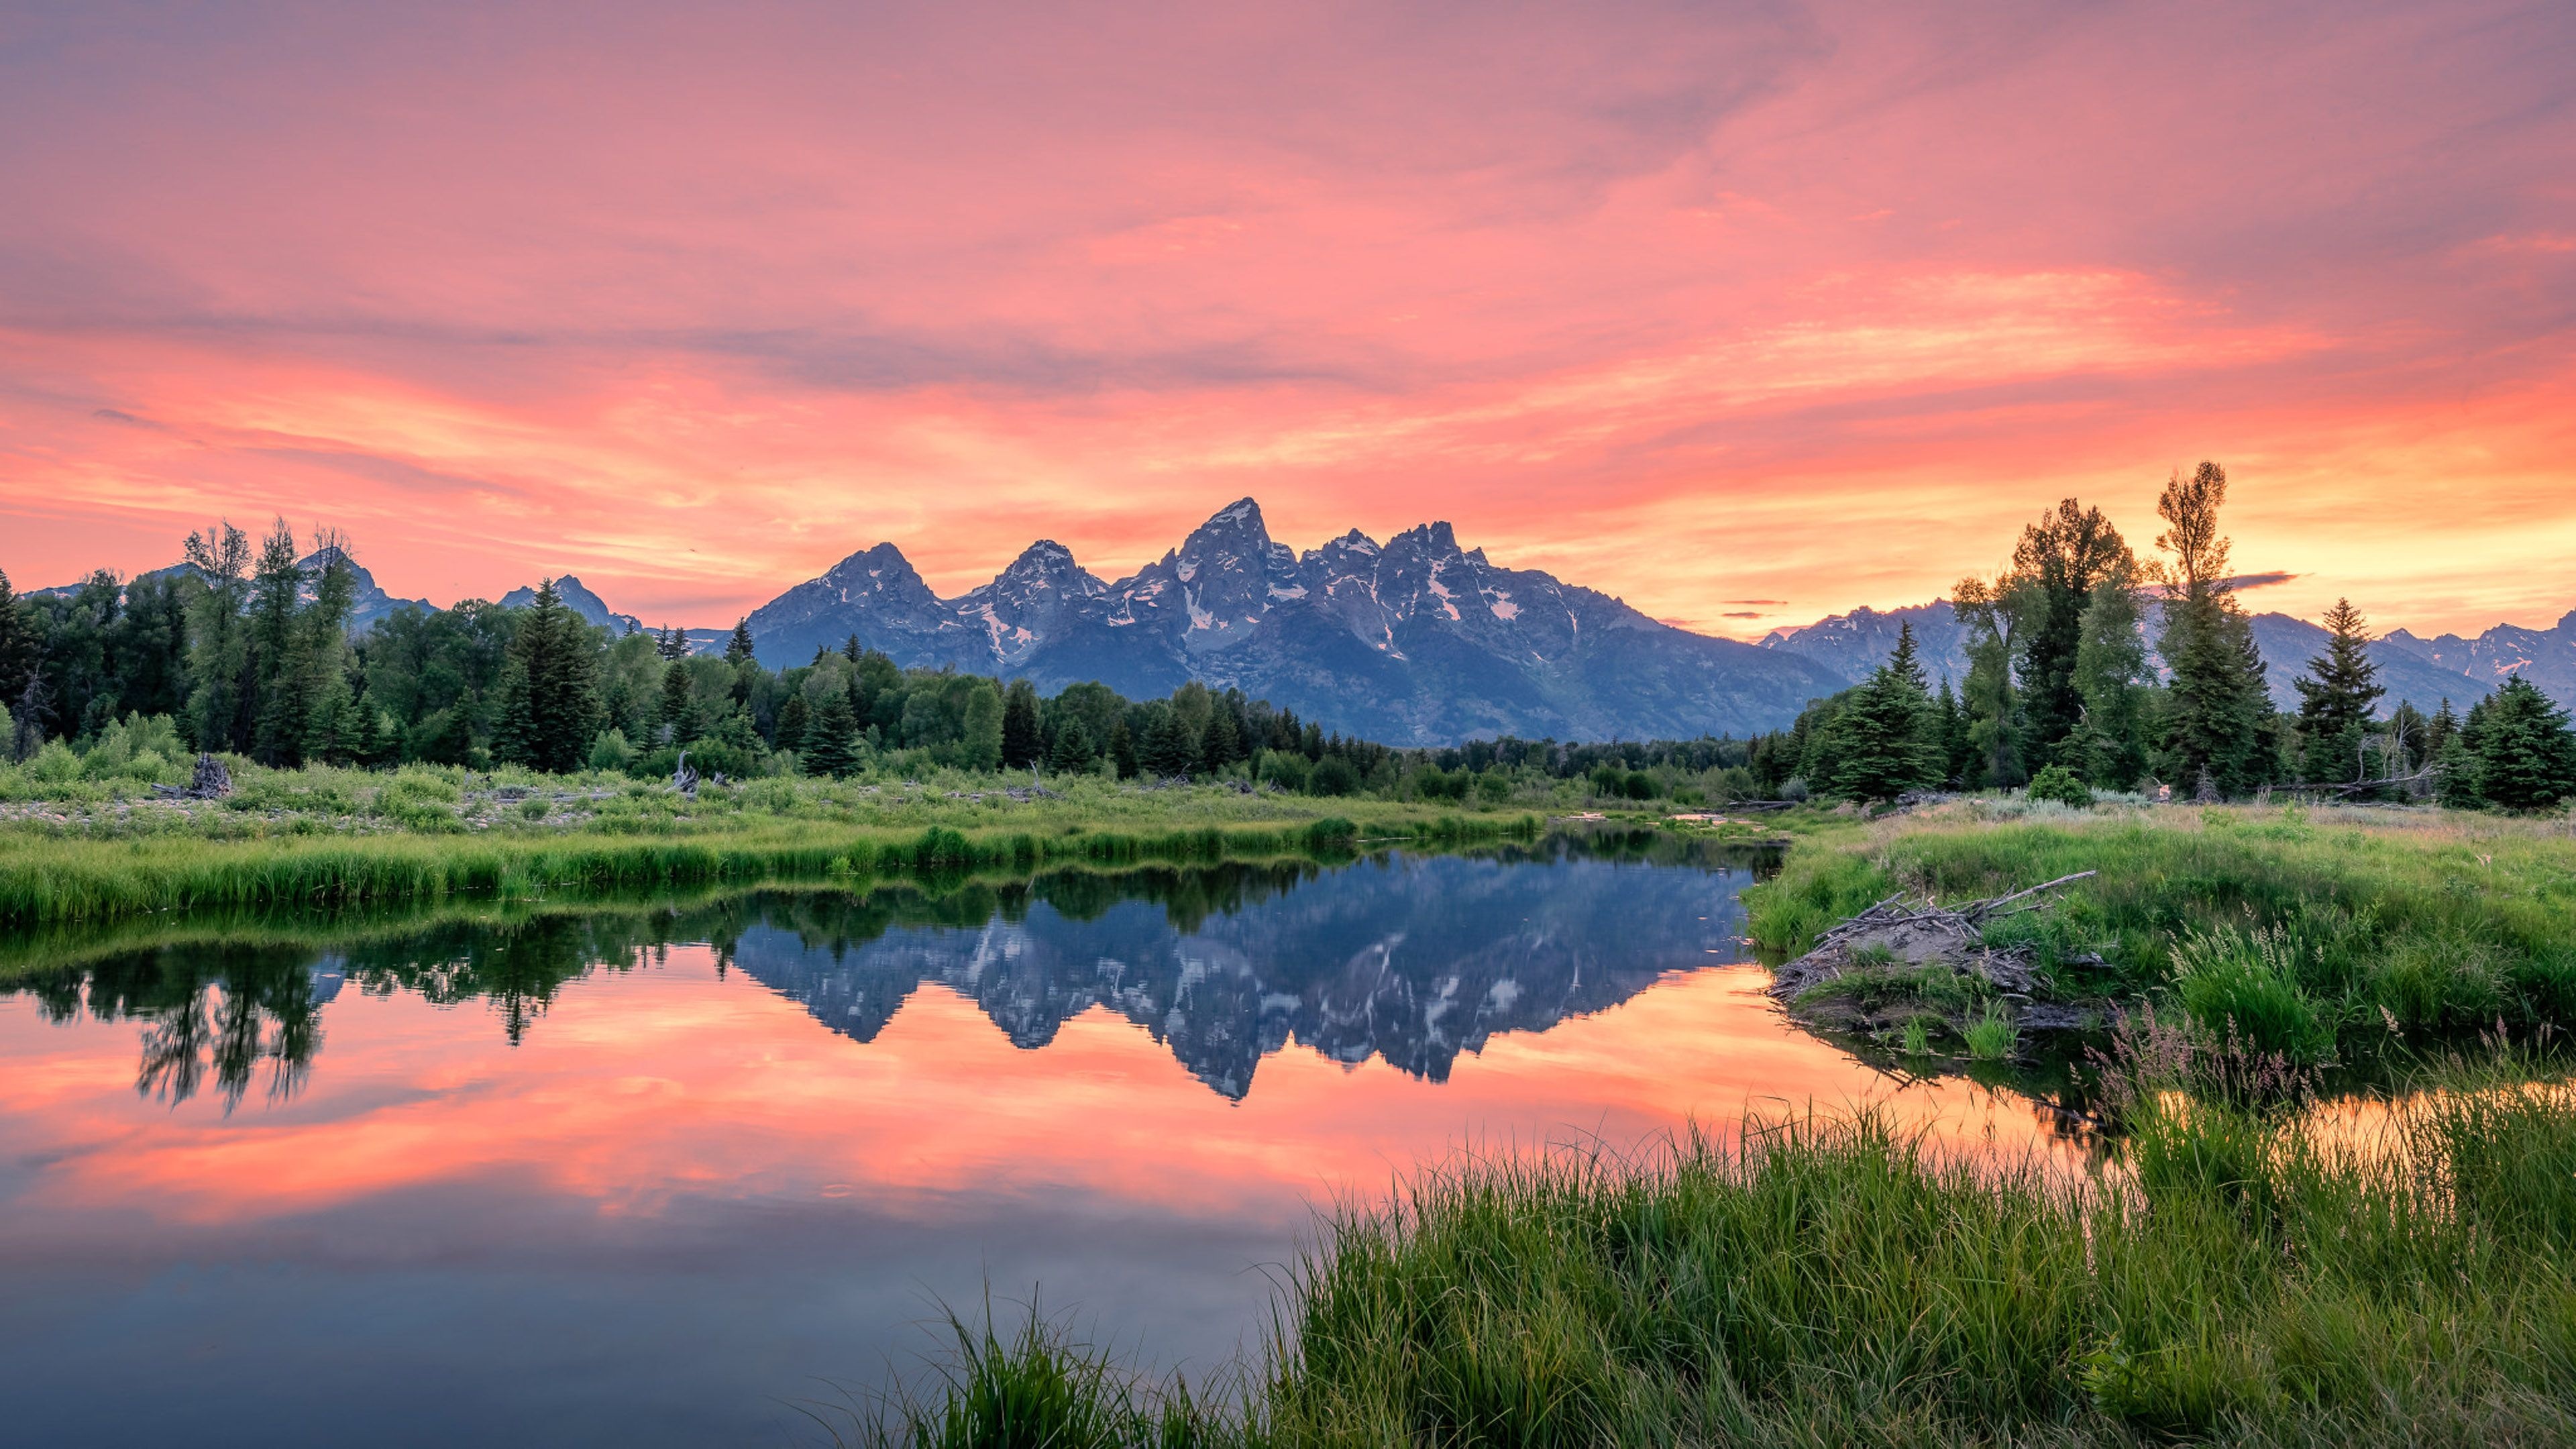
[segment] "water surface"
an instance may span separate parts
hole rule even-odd
[[[1259,1344],[1277,1275],[1337,1196],[1374,1197],[1411,1164],[1463,1145],[1632,1144],[1694,1120],[1723,1128],[1749,1107],[1887,1097],[1897,1084],[1781,1021],[1744,956],[1738,896],[1757,860],[1561,842],[1498,854],[1043,878],[1007,887],[784,893],[368,927],[363,921],[84,954],[75,940],[0,1001],[0,1417],[23,1442],[253,1444],[809,1442],[794,1402],[867,1390],[917,1366],[940,1306],[1041,1299],[1151,1365],[1206,1368]],[[1912,1086],[1893,1099],[1948,1132],[2017,1145],[2048,1139],[2045,1113],[1959,1082]]]

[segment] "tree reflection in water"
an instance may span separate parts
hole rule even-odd
[[[312,951],[292,948],[251,948],[214,944],[118,956],[78,971],[39,977],[30,987],[47,1019],[61,1024],[85,1015],[102,1022],[133,1021],[142,1025],[137,1092],[177,1105],[193,1098],[211,1081],[230,1113],[267,1064],[267,1100],[282,1103],[303,1086],[322,1041],[320,1009],[338,977],[316,963]]]
[[[345,983],[376,997],[409,991],[441,1007],[486,1002],[512,1046],[521,1043],[566,985],[597,970],[630,971],[682,943],[711,943],[720,973],[738,964],[839,1031],[865,1041],[920,983],[946,982],[973,998],[1023,1047],[1042,1046],[1071,1014],[1103,1004],[1146,1027],[1216,1091],[1240,1098],[1257,1061],[1294,1035],[1345,1062],[1380,1053],[1407,1072],[1439,1081],[1458,1050],[1476,1050],[1489,1030],[1534,1029],[1623,1000],[1674,966],[1697,964],[1736,887],[1769,858],[1724,855],[1643,831],[1507,847],[1421,873],[1333,870],[1305,860],[1152,868],[1112,876],[1072,870],[1012,881],[902,882],[867,891],[763,891],[685,904],[592,905],[374,927],[352,920],[317,921],[312,942],[276,945],[277,923],[260,922],[260,944],[215,939],[118,954],[25,979],[48,1019],[140,1023],[139,1092],[178,1105],[213,1085],[230,1113],[267,1065],[267,1099],[284,1102],[304,1083],[321,1042],[320,1010]],[[1686,868],[1637,874],[1494,869],[1582,862]]]

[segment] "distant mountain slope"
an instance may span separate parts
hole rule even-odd
[[[562,603],[589,624],[607,629],[614,635],[641,631],[644,627],[635,616],[614,613],[598,595],[582,584],[578,577],[567,574],[553,580]],[[513,590],[498,601],[499,606],[509,608],[530,608],[536,603],[536,590],[525,585]]]
[[[2576,612],[2569,613],[2551,631],[2499,625],[2471,641],[2449,634],[2428,642],[2400,629],[2374,642],[2368,650],[2387,692],[2383,709],[2406,700],[2429,712],[2444,698],[2463,708],[2489,692],[2517,668],[2566,706],[2576,707]],[[1902,623],[1912,622],[1928,674],[1958,681],[1965,676],[1967,631],[1945,599],[1885,612],[1862,608],[1796,629],[1776,630],[1762,641],[1763,648],[1800,655],[1831,671],[1841,688],[1858,682],[1889,656]],[[2323,649],[2327,634],[2321,626],[2276,611],[2250,616],[2257,648],[2266,665],[2266,681],[2278,707],[2295,711],[2300,700],[2293,683]],[[2149,640],[2157,630],[2150,609]]]
[[[1102,583],[1053,541],[1035,543],[992,582],[955,599],[939,599],[891,542],[874,545],[756,610],[749,621],[758,655],[773,667],[801,663],[853,636],[910,667],[948,667],[1029,679],[1048,691],[1094,679],[1133,696],[1162,694],[1192,679],[1262,697],[1334,729],[1397,744],[1446,744],[1477,735],[1603,739],[1747,732],[1787,722],[1809,698],[1837,687],[1835,676],[1807,659],[1664,626],[1609,596],[1489,562],[1481,550],[1461,550],[1448,523],[1414,527],[1381,545],[1355,530],[1302,555],[1269,538],[1257,502],[1246,498],[1216,513],[1166,555],[1117,583]]]

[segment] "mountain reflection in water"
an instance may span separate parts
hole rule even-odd
[[[941,1305],[1009,1316],[1032,1290],[1151,1366],[1213,1370],[1268,1331],[1275,1280],[1332,1202],[1374,1200],[1395,1176],[1456,1149],[1569,1142],[1618,1150],[1697,1123],[1723,1136],[1742,1112],[1896,1094],[1895,1110],[1959,1143],[2047,1147],[2051,1129],[2026,1100],[1961,1082],[1898,1084],[1783,1020],[1756,970],[1686,970],[1734,959],[1750,860],[1617,837],[1451,857],[1244,865],[557,907],[486,903],[408,917],[166,923],[0,941],[0,1225],[0,1440],[38,1444],[342,1445],[816,1443],[795,1402],[866,1391],[918,1363]],[[100,1363],[151,1365],[106,1386]]]
[[[1333,869],[1306,862],[1238,863],[1104,875],[1077,871],[928,892],[906,884],[864,893],[762,891],[692,907],[546,912],[503,922],[463,919],[326,946],[247,945],[221,939],[110,955],[80,967],[39,973],[22,985],[49,1020],[133,1021],[143,1028],[137,1090],[175,1105],[211,1085],[231,1110],[264,1073],[268,1101],[290,1098],[314,1067],[323,1009],[345,985],[376,996],[409,991],[436,1005],[485,1002],[518,1044],[566,986],[595,972],[634,970],[675,943],[711,943],[718,962],[799,1003],[832,1031],[869,1043],[923,984],[940,984],[975,1002],[1019,1048],[1043,1049],[1069,1019],[1100,1005],[1135,1023],[1220,1096],[1242,1099],[1260,1059],[1295,1041],[1348,1065],[1375,1057],[1434,1083],[1498,1031],[1534,1031],[1623,1002],[1667,973],[1742,959],[1736,895],[1761,853],[1708,851],[1662,837],[1567,837],[1471,856],[1381,856]]]

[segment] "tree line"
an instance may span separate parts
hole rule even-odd
[[[2250,625],[2229,578],[2230,543],[2219,527],[2228,481],[2219,464],[2204,461],[2188,478],[2176,472],[2158,498],[2160,558],[2140,560],[2101,511],[2069,498],[2023,530],[2007,570],[1959,583],[1953,604],[1969,632],[1966,678],[1930,685],[1908,623],[1889,659],[1858,686],[1809,704],[1792,727],[1753,739],[1746,768],[1766,792],[1889,801],[1913,790],[2019,788],[2061,797],[2152,786],[2189,799],[2241,798],[2275,786],[2354,798],[2435,795],[2452,806],[2543,810],[2576,798],[2576,738],[2565,711],[2518,674],[2460,717],[2446,698],[2430,716],[2408,701],[2380,716],[2385,690],[2367,653],[2366,620],[2346,599],[2326,614],[2327,645],[2294,683],[2300,704],[2290,712],[2276,710]]]
[[[235,753],[272,767],[513,764],[560,774],[590,768],[668,775],[684,750],[702,772],[850,775],[884,758],[972,770],[1029,769],[1159,777],[1239,773],[1322,794],[1351,793],[1398,770],[1399,751],[1334,732],[1239,692],[1189,682],[1164,699],[1130,700],[1095,682],[1043,697],[1027,682],[901,667],[855,638],[805,664],[773,671],[754,659],[748,627],[739,624],[722,654],[692,654],[677,630],[615,634],[580,619],[547,580],[524,609],[470,599],[446,610],[397,612],[352,636],[355,570],[342,539],[325,530],[305,553],[282,520],[258,542],[226,523],[190,536],[184,566],[124,583],[102,570],[66,593],[20,598],[0,573],[0,713],[13,757],[25,759],[49,739],[87,743],[154,719],[186,750]]]

